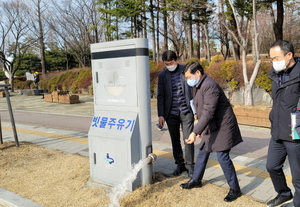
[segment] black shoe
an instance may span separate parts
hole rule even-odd
[[[271,207],[280,206],[283,204],[285,204],[289,202],[289,201],[293,199],[293,196],[287,197],[283,197],[279,195],[277,195],[274,199],[271,200],[267,203],[267,207]]]
[[[173,173],[173,176],[178,176],[182,174],[183,172],[187,171],[188,173],[188,171],[184,165],[177,165],[177,167]]]
[[[202,187],[202,185],[201,181],[199,181],[197,182],[192,179],[191,179],[186,183],[184,183],[179,186],[183,189],[187,189],[196,188]]]
[[[236,191],[232,189],[230,189],[229,193],[227,195],[224,199],[225,202],[230,202],[235,200],[242,195],[241,191],[239,190]]]

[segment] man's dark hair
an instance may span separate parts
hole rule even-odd
[[[289,52],[293,52],[292,53],[294,57],[294,48],[292,44],[293,43],[288,42],[290,41],[282,40],[277,40],[277,41],[273,43],[270,47],[270,49],[278,46],[283,51],[285,55]]]
[[[190,61],[192,62],[187,63],[184,68],[183,70],[183,74],[189,70],[191,72],[189,73],[195,74],[198,69],[202,75],[204,74],[204,70],[202,66],[198,63],[200,62],[194,61]]]
[[[177,56],[175,52],[170,50],[165,51],[162,55],[162,60],[165,61],[170,61],[175,60],[175,61],[177,60]]]

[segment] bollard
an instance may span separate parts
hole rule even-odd
[[[0,87],[4,87],[5,92],[6,96],[7,103],[8,107],[8,109],[10,116],[12,127],[13,132],[15,141],[16,142],[16,146],[19,147],[19,143],[16,129],[13,113],[11,104],[10,99],[10,95],[8,89],[8,87],[11,85],[9,84],[0,84]]]

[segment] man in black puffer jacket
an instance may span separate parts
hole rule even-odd
[[[282,169],[287,156],[288,158],[292,175],[292,180],[295,190],[293,203],[295,207],[300,207],[300,139],[294,139],[298,136],[292,136],[291,132],[292,128],[291,115],[297,112],[297,107],[300,96],[300,59],[294,57],[294,50],[293,46],[290,42],[283,40],[278,40],[270,46],[270,57],[273,64],[273,68],[269,73],[269,75],[272,80],[272,92],[273,106],[270,113],[271,129],[271,138],[268,151],[266,167],[270,175],[274,188],[278,195],[267,203],[268,207],[279,206],[292,200],[293,196],[291,190],[287,185],[284,173]]]

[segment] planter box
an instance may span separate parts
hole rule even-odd
[[[56,103],[60,102],[59,101],[58,97],[53,97],[52,95],[52,102]]]
[[[52,94],[44,94],[44,100],[49,102],[53,102]]]
[[[6,95],[5,91],[0,91],[0,97],[6,97]]]
[[[236,106],[238,107],[233,107],[234,112],[236,116],[238,123],[241,124],[248,125],[266,127],[270,127],[269,114],[271,110],[270,108],[264,107],[260,108],[250,107],[242,107]]]
[[[45,94],[44,96],[44,100],[47,101],[57,103],[67,103],[69,104],[80,103],[78,95],[69,95],[68,92],[62,91],[55,91],[50,94]]]
[[[67,104],[79,103],[79,96],[77,95],[59,95],[58,98],[58,102],[61,103],[69,103]]]

